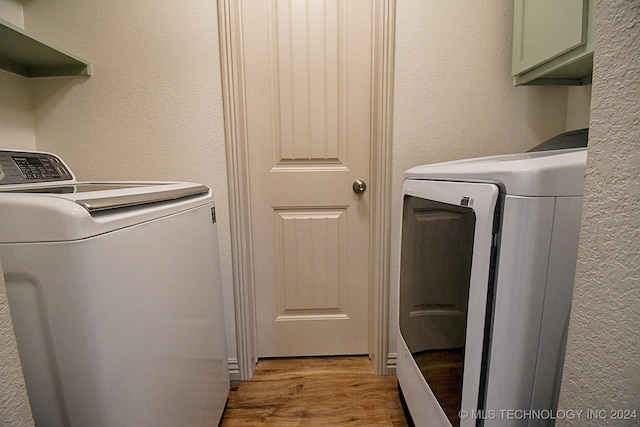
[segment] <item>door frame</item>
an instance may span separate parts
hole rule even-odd
[[[370,162],[371,166],[370,180],[371,202],[369,259],[370,263],[369,314],[369,355],[376,375],[384,375],[395,370],[396,362],[395,354],[389,354],[389,313],[391,201],[391,174],[393,86],[395,31],[395,0],[374,0],[373,65],[374,76],[372,86]],[[246,132],[245,90],[241,74],[243,69],[242,56],[235,48],[241,33],[232,14],[235,0],[218,0],[218,14],[223,104],[229,197],[235,317],[238,360],[237,365],[239,380],[250,380],[257,360],[257,332],[251,227],[251,212],[248,158]]]

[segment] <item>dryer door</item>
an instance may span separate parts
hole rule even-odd
[[[482,408],[483,358],[487,312],[492,300],[492,267],[491,263],[496,207],[500,190],[495,184],[450,182],[419,180],[406,180],[404,186],[404,192],[400,284],[399,324],[401,336],[417,368],[423,376],[426,394],[433,393],[428,399],[439,405],[451,424],[460,425],[458,414],[461,408],[471,411]]]

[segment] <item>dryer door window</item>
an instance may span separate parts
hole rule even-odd
[[[403,213],[400,296],[400,331],[418,367],[449,418],[456,417],[461,405],[465,339],[475,224],[475,214],[473,209],[409,196],[405,196]]]

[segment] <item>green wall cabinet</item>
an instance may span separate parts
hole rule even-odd
[[[579,85],[591,83],[593,63],[593,37],[595,4],[593,0],[514,0],[514,22],[512,74],[514,78],[514,85],[534,84]]]
[[[22,29],[0,18],[0,69],[29,78],[38,77],[66,77],[91,76],[91,68],[88,62],[45,43],[30,35]]]

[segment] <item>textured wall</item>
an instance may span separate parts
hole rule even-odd
[[[640,2],[623,0],[597,1],[595,57],[590,135],[581,236],[572,312],[560,402],[561,409],[604,410],[596,419],[580,419],[559,423],[570,425],[638,425],[640,417],[640,169],[640,45]],[[610,409],[636,410],[636,420],[612,420]]]
[[[4,427],[25,427],[34,425],[28,400],[20,361],[16,344],[7,297],[4,279],[2,273],[2,267],[0,264],[0,390],[0,424]]]
[[[80,179],[103,180],[184,180],[204,183],[214,189],[217,211],[220,253],[229,355],[236,357],[227,183],[218,41],[217,9],[216,0],[197,0],[185,2],[170,2],[155,0],[126,1],[76,0],[57,1],[31,0],[24,3],[24,22],[28,31],[87,60],[92,64],[93,76],[84,78],[35,80],[31,82],[36,145],[39,150],[55,152],[65,159]]]
[[[393,153],[393,188],[391,262],[390,353],[395,353],[397,294],[396,289],[398,273],[402,173],[414,165],[464,158],[524,151],[565,130],[588,126],[589,88],[579,88],[570,91],[567,87],[513,87],[511,75],[513,2],[491,0],[482,2],[436,1],[397,1]],[[569,93],[574,108],[569,109]]]

